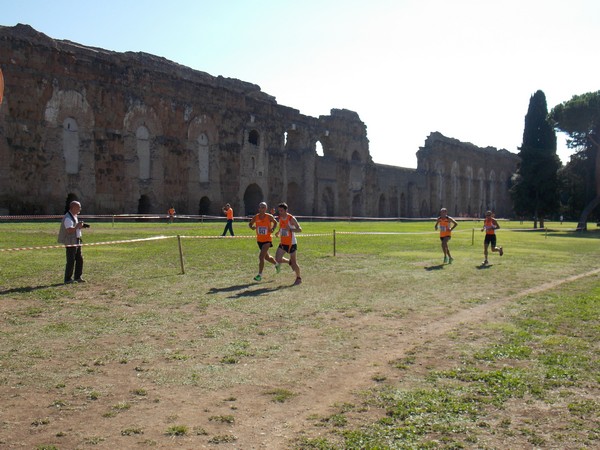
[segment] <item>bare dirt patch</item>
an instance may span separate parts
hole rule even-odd
[[[447,350],[456,344],[446,335],[457,327],[494,320],[506,304],[522,296],[551,289],[563,283],[600,273],[600,269],[539,285],[513,295],[499,296],[478,304],[458,303],[384,314],[351,309],[307,313],[303,325],[285,331],[287,317],[282,310],[280,320],[262,321],[258,311],[262,293],[279,292],[284,300],[292,297],[286,284],[266,283],[260,287],[241,285],[215,291],[216,301],[208,305],[185,304],[163,323],[152,317],[145,303],[133,303],[131,293],[122,298],[107,298],[106,289],[89,284],[72,303],[59,304],[54,311],[36,317],[36,301],[18,304],[4,300],[0,306],[4,321],[36,321],[40,328],[59,336],[65,326],[61,314],[81,314],[82,322],[92,318],[77,307],[84,302],[93,310],[111,310],[110,320],[97,326],[119,328],[112,320],[128,321],[138,332],[103,333],[77,342],[50,338],[42,348],[13,348],[15,358],[29,358],[32,369],[2,363],[0,445],[10,449],[52,445],[60,449],[91,448],[101,449],[130,448],[220,448],[265,449],[290,448],[300,435],[318,436],[322,431],[315,418],[332,416],[342,404],[355,404],[357,393],[381,383],[408,378],[427,367],[445,367]],[[421,350],[420,364],[399,373],[389,361],[400,360]],[[236,296],[256,303],[257,310],[232,310],[219,306],[219,302],[234,301]],[[319,289],[302,287],[294,292],[296,301],[310,302]],[[283,402],[274,401],[273,392],[279,388],[292,394]],[[253,329],[253,339],[236,340],[236,327],[244,327],[244,337]],[[175,435],[176,426],[186,426],[186,435]],[[226,356],[237,360],[224,363]],[[150,325],[144,326],[145,314]],[[210,340],[211,348],[202,346]]]

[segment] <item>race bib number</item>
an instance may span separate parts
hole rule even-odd
[[[441,225],[440,228],[441,231],[443,232],[447,231],[447,227],[443,225]]]
[[[290,230],[288,228],[284,228],[280,230],[280,236],[285,237],[289,236],[290,234]]]
[[[267,235],[268,233],[268,227],[260,226],[257,228],[259,236],[260,235]]]

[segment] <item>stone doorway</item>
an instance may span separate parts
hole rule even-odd
[[[205,196],[200,199],[199,206],[199,215],[209,215],[210,213],[210,208],[211,202],[209,198]]]
[[[257,184],[250,184],[246,189],[244,196],[244,207],[246,215],[255,215],[258,211],[258,207],[259,203],[263,201],[264,198],[262,190]]]

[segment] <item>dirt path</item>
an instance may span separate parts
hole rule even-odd
[[[354,392],[373,386],[372,378],[376,375],[391,379],[398,376],[388,362],[405,357],[425,343],[438,339],[462,324],[486,322],[493,319],[502,308],[520,298],[553,289],[563,284],[570,283],[586,277],[600,274],[600,268],[591,271],[546,283],[520,292],[511,296],[496,298],[486,303],[462,310],[447,317],[423,322],[421,317],[411,323],[403,323],[403,328],[387,335],[380,343],[379,348],[362,353],[361,357],[351,362],[333,367],[321,377],[307,381],[305,390],[298,399],[288,404],[284,408],[270,402],[263,405],[253,405],[254,411],[247,419],[236,426],[236,432],[257,449],[269,449],[286,448],[289,439],[299,435],[303,429],[311,428],[311,422],[306,419],[312,416],[327,417],[336,411],[334,405],[355,402]]]

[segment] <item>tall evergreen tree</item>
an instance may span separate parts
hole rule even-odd
[[[560,161],[556,152],[557,144],[556,135],[552,126],[548,119],[548,112],[545,94],[539,89],[530,99],[528,111],[525,117],[525,122],[522,145],[519,149],[519,155],[521,159],[518,169],[513,179],[513,185],[511,191],[515,213],[521,216],[533,216],[535,228],[538,220],[540,221],[540,227],[544,228],[544,219],[551,214],[556,213],[559,207],[558,184],[557,172],[561,165]]]

